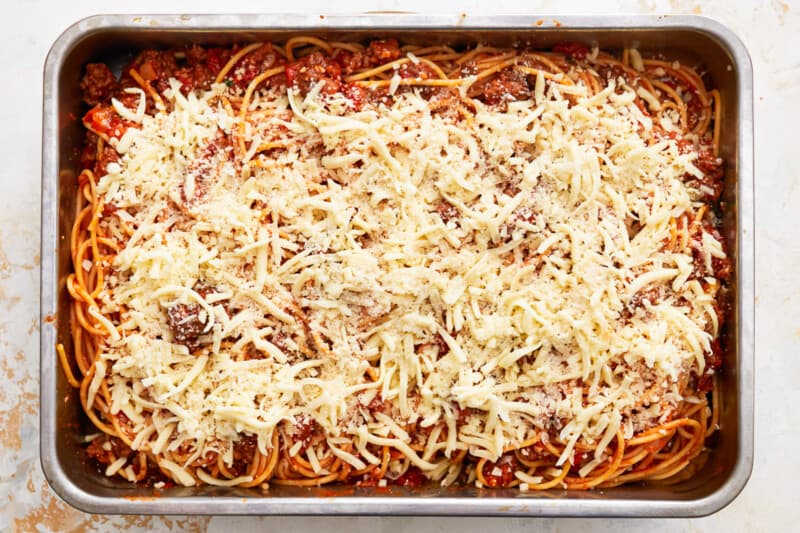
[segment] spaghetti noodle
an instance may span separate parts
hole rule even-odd
[[[117,79],[104,64],[90,64],[82,85],[90,110],[83,119],[88,132],[70,246],[74,271],[70,276],[72,350],[58,345],[59,360],[96,429],[87,451],[111,475],[138,482],[255,487],[336,483],[415,486],[428,481],[533,490],[609,487],[636,481],[676,481],[692,475],[717,424],[714,372],[721,365],[719,335],[725,317],[722,294],[731,268],[715,225],[722,178],[719,150],[720,96],[690,67],[625,51],[621,58],[572,43],[544,52],[520,49],[401,46],[392,40],[348,44],[299,35],[286,43],[144,52]]]

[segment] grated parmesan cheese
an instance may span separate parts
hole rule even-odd
[[[331,443],[332,453],[358,470],[380,462],[366,444],[394,446],[430,475],[450,481],[457,476],[432,458],[442,445],[446,455],[467,448],[473,455],[496,461],[504,449],[541,431],[557,434],[567,445],[559,465],[568,459],[577,441],[597,444],[596,465],[619,428],[633,433],[651,427],[678,405],[681,381],[692,371],[701,372],[717,322],[708,310],[715,298],[689,279],[694,261],[691,249],[667,250],[671,219],[699,206],[682,177],[697,170],[673,140],[648,143],[652,125],[634,104],[637,94],[652,104],[650,94],[619,84],[590,97],[579,87],[564,93],[537,74],[533,100],[510,102],[505,113],[479,103],[469,123],[451,113],[434,113],[415,90],[398,93],[391,104],[369,103],[355,112],[341,95],[321,96],[318,87],[304,98],[270,89],[255,95],[249,111],[265,118],[248,122],[244,159],[219,140],[237,128],[217,98],[224,87],[184,97],[177,89],[165,93],[172,112],[149,116],[117,108],[122,116],[137,123],[116,145],[122,159],[97,183],[97,191],[120,212],[100,222],[121,236],[119,220],[136,229],[116,258],[100,298],[103,314],[120,313],[120,324],[101,324],[111,332],[89,390],[95,392],[106,377],[114,413],[151,413],[152,427],[135,442],[155,453],[185,445],[197,456],[217,450],[230,465],[233,445],[246,433],[258,435],[258,448],[265,452],[278,425],[308,418],[320,426],[330,442],[355,442],[353,454]],[[202,327],[195,354],[170,336],[167,310],[177,305],[196,306]],[[422,457],[408,446],[417,423],[447,429],[447,441],[429,443]],[[706,274],[712,257],[725,257],[721,244],[706,233],[702,240]],[[197,482],[184,466],[164,459],[159,463],[187,487]],[[379,393],[392,415],[370,413],[359,398]],[[259,145],[279,138],[288,147],[259,156]],[[297,443],[290,454],[305,453],[314,471],[323,472],[317,457]],[[458,412],[469,408],[473,413],[457,427]],[[375,382],[365,375],[371,363],[379,372]],[[654,406],[639,412],[651,390]],[[517,474],[524,486],[542,481]],[[197,469],[197,478],[209,484],[209,475]],[[266,164],[240,168],[247,159]],[[400,88],[396,72],[389,93]]]

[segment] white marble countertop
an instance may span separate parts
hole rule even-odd
[[[798,527],[800,504],[796,489],[800,470],[796,447],[800,434],[800,361],[796,350],[800,342],[800,184],[800,154],[797,131],[790,129],[800,116],[800,4],[775,0],[667,0],[585,0],[570,2],[539,0],[467,1],[449,4],[420,0],[295,0],[290,4],[228,0],[144,0],[122,3],[94,0],[53,1],[31,0],[4,0],[0,20],[0,62],[5,73],[0,89],[0,121],[4,131],[0,145],[0,180],[0,366],[4,375],[0,392],[0,531],[101,531],[126,527],[131,531],[169,530],[192,531],[332,530],[349,532],[458,530],[464,533],[492,530],[518,532],[539,529],[573,531],[593,528],[617,531],[791,531]],[[42,476],[38,458],[38,349],[41,83],[43,62],[49,46],[70,23],[90,14],[109,12],[139,13],[268,12],[282,10],[321,13],[387,10],[487,13],[700,13],[717,18],[742,36],[753,58],[755,81],[757,267],[756,302],[756,380],[755,465],[748,486],[729,507],[710,517],[691,520],[483,519],[432,518],[186,517],[107,517],[82,514],[56,498]]]

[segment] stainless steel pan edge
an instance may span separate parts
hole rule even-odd
[[[745,46],[729,29],[714,20],[697,16],[654,16],[646,15],[596,16],[520,15],[496,16],[370,14],[348,16],[288,15],[221,15],[95,16],[79,21],[64,32],[52,46],[45,62],[43,100],[40,368],[41,429],[40,450],[42,468],[50,485],[65,501],[84,511],[98,513],[172,514],[389,515],[578,516],[672,517],[708,515],[724,507],[738,495],[748,480],[753,462],[754,280],[754,200],[752,66]],[[525,30],[550,32],[589,30],[600,33],[658,29],[666,31],[689,30],[710,38],[726,51],[735,70],[737,121],[734,159],[725,165],[734,167],[737,180],[735,193],[737,281],[735,305],[738,353],[735,372],[738,454],[726,480],[710,494],[693,499],[647,496],[647,487],[612,497],[611,491],[578,494],[559,491],[546,495],[503,492],[501,496],[473,490],[416,496],[345,495],[328,497],[303,492],[278,497],[219,492],[212,495],[193,495],[192,490],[180,490],[157,497],[109,495],[109,491],[96,491],[64,467],[63,451],[59,453],[59,439],[65,439],[57,414],[64,386],[55,352],[59,298],[64,292],[59,270],[59,241],[64,238],[58,224],[61,214],[59,191],[60,147],[59,83],[64,57],[81,41],[99,32],[115,31],[128,32],[157,31],[183,33],[230,31],[240,35],[265,30],[339,31],[410,30]]]

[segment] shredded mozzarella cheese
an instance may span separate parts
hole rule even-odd
[[[596,461],[618,430],[642,431],[668,416],[680,398],[680,382],[693,370],[700,371],[716,323],[707,310],[715,299],[690,281],[692,250],[669,250],[670,220],[695,207],[694,194],[681,178],[697,170],[672,140],[648,144],[650,123],[636,107],[634,88],[613,86],[591,97],[575,89],[569,98],[538,74],[532,100],[510,102],[505,112],[480,104],[469,122],[454,114],[432,112],[427,100],[414,91],[398,92],[391,104],[371,103],[355,112],[340,95],[257,93],[249,110],[266,118],[248,123],[246,160],[263,163],[242,168],[233,148],[218,140],[238,127],[216,98],[224,86],[184,98],[177,89],[167,95],[172,112],[149,116],[113,105],[122,116],[137,123],[118,144],[122,159],[96,186],[106,203],[113,203],[136,231],[115,259],[102,299],[103,314],[122,313],[119,329],[102,322],[110,334],[97,370],[103,377],[108,364],[112,412],[149,413],[155,430],[136,441],[154,452],[183,445],[221,452],[230,463],[232,446],[244,432],[258,435],[259,449],[266,450],[277,425],[309,416],[329,437],[353,439],[358,456],[331,444],[332,453],[356,469],[381,462],[366,445],[392,446],[404,452],[415,466],[448,480],[447,469],[408,447],[410,427],[440,422],[448,431],[446,454],[461,449],[495,461],[506,448],[540,431],[558,433],[567,446],[558,464],[567,460],[578,440],[598,444]],[[202,313],[201,354],[193,354],[170,334],[167,311],[177,305],[196,306]],[[165,460],[159,463],[186,486],[196,483],[185,467]],[[391,414],[372,414],[361,402],[362,395],[378,395]],[[701,242],[707,257],[725,257],[720,243],[707,234]],[[287,146],[264,157],[257,146],[278,136]],[[315,471],[322,471],[312,449],[308,457]],[[372,363],[378,372],[374,383],[365,373]],[[517,475],[527,485],[542,479]],[[460,411],[472,413],[456,427]],[[200,469],[196,475],[207,484],[210,478]],[[396,73],[389,92],[399,89]],[[197,286],[214,288],[203,295]]]

